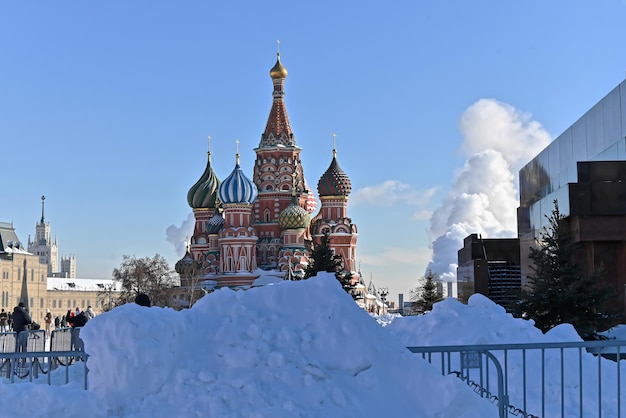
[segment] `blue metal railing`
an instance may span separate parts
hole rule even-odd
[[[5,377],[10,383],[14,383],[16,377],[22,380],[27,379],[32,382],[38,379],[40,374],[47,375],[47,385],[54,384],[52,377],[53,373],[58,384],[68,384],[70,379],[69,366],[74,363],[83,362],[82,377],[84,388],[88,389],[88,370],[86,366],[86,362],[88,355],[84,352],[82,340],[80,338],[80,328],[64,328],[52,331],[49,348],[46,344],[46,330],[27,330],[19,333],[11,332],[0,333],[0,377]],[[58,373],[54,372],[62,365],[65,369],[64,378],[57,378]]]
[[[619,361],[623,356],[626,360],[626,341],[606,340],[602,341],[558,343],[538,343],[452,346],[406,347],[412,352],[421,354],[423,358],[433,364],[438,363],[442,374],[455,374],[474,387],[478,394],[498,403],[500,417],[507,417],[509,413],[522,417],[589,416],[622,416],[622,404],[626,399],[626,394],[622,393],[621,378],[626,362]],[[492,381],[497,381],[497,386],[493,387]]]

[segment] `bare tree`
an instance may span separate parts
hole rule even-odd
[[[120,284],[120,290],[117,299],[114,303],[120,305],[133,301],[138,294],[143,293],[148,295],[153,305],[160,306],[173,306],[173,294],[172,290],[177,284],[173,278],[173,273],[165,259],[157,253],[153,258],[146,257],[140,258],[133,256],[124,255],[121,265],[113,270],[113,280]]]

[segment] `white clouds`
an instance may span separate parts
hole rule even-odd
[[[416,249],[404,247],[388,247],[374,254],[361,252],[359,254],[359,260],[371,266],[384,266],[401,264],[415,266],[424,266],[430,259],[431,254],[429,249]]]
[[[420,221],[429,219],[431,215],[431,211],[426,208],[432,199],[438,188],[433,187],[423,191],[416,190],[410,185],[397,180],[387,180],[382,183],[361,188],[355,191],[350,198],[350,205],[356,205],[365,203],[374,206],[385,207],[389,207],[400,204],[401,205],[414,206],[418,208],[410,217],[409,220]]]
[[[425,191],[418,191],[413,189],[411,185],[395,180],[387,180],[382,183],[371,186],[367,186],[357,190],[351,195],[350,200],[352,204],[368,203],[373,205],[389,207],[397,203],[403,203],[416,206],[425,205],[432,197],[436,191],[436,188],[432,188]]]
[[[456,176],[455,182],[439,208],[434,211],[430,221],[429,236],[432,243],[432,260],[428,267],[441,276],[445,281],[453,281],[456,277],[457,252],[462,246],[463,239],[471,233],[477,233],[489,238],[514,237],[517,231],[516,210],[518,206],[517,171],[549,143],[550,137],[538,122],[530,120],[529,115],[520,112],[511,106],[494,100],[481,99],[466,110],[462,116],[460,126],[464,139],[461,149],[471,155]]]
[[[192,236],[195,223],[195,218],[192,212],[190,213],[187,219],[183,221],[180,227],[177,227],[171,224],[166,230],[166,241],[174,246],[177,254],[180,257],[184,256],[186,249],[186,244],[191,236]]]

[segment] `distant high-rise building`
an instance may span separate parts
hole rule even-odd
[[[65,255],[61,257],[61,266],[60,277],[67,278],[76,278],[76,257],[72,255],[66,256]]]
[[[36,225],[35,241],[31,241],[29,234],[28,247],[28,252],[39,256],[42,264],[48,264],[48,276],[52,276],[54,272],[59,272],[58,265],[59,260],[58,251],[58,244],[56,238],[52,241],[50,223],[45,220],[44,212],[45,196],[41,196],[41,203],[42,207],[41,212],[41,219]]]
[[[521,285],[519,239],[513,238],[484,239],[476,234],[472,234],[464,239],[464,247],[458,251],[457,281],[458,285],[458,299],[466,303],[470,296],[475,293],[481,293],[500,305],[510,310],[519,293]]]
[[[59,269],[59,261],[58,242],[56,237],[52,240],[50,222],[46,221],[44,212],[45,202],[45,196],[41,196],[41,217],[40,221],[36,223],[36,231],[34,241],[29,234],[27,251],[40,257],[40,263],[48,265],[47,277],[76,277],[76,260],[74,256],[64,256],[61,267]]]

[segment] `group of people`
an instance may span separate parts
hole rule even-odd
[[[23,302],[19,302],[18,306],[15,307],[12,313],[7,313],[3,307],[0,312],[0,332],[8,332],[13,331],[18,333],[27,329],[38,329],[38,325],[33,320]],[[52,323],[54,322],[55,329],[59,329],[63,327],[80,327],[85,325],[88,320],[97,316],[90,305],[86,310],[82,312],[77,306],[76,311],[69,310],[61,319],[58,315],[53,319],[49,308],[44,318],[46,332],[50,335]]]
[[[60,322],[62,327],[65,322],[65,326],[76,327],[81,327],[85,325],[89,320],[95,317],[95,314],[91,306],[89,306],[85,311],[81,311],[78,306],[75,311],[69,310],[68,309],[67,313]]]
[[[56,329],[67,327],[83,327],[88,321],[96,316],[90,305],[85,311],[81,311],[78,306],[75,311],[68,310],[66,315],[52,317],[50,310],[48,308],[44,319],[46,332],[50,335],[52,323]],[[12,313],[7,313],[3,307],[0,312],[0,332],[10,332],[11,330],[18,333],[27,329],[31,329],[29,325],[37,324],[31,317],[23,302],[19,302],[18,306],[15,307]],[[141,293],[136,296],[134,301],[137,305],[151,307],[151,301],[148,295]]]

